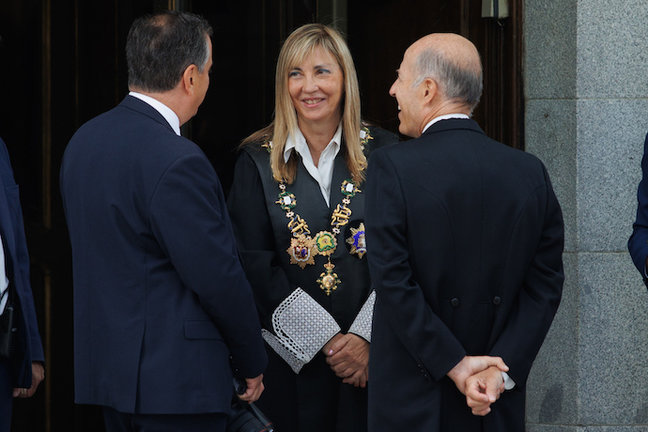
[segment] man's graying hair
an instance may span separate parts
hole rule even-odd
[[[206,37],[212,35],[212,28],[205,19],[192,13],[171,11],[167,11],[151,15],[147,15],[137,19],[132,25],[129,31],[126,44],[126,54],[128,66],[128,83],[130,87],[150,92],[163,92],[173,89],[178,83],[187,67],[194,63],[201,73],[209,60],[209,48]]]
[[[462,67],[451,59],[448,59],[443,53],[433,49],[423,49],[416,60],[416,67],[418,75],[413,86],[419,86],[427,77],[434,79],[441,88],[444,95],[449,99],[463,102],[470,106],[471,111],[476,107],[479,102],[483,88],[481,63],[478,71],[471,70],[468,68]]]

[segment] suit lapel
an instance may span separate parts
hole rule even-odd
[[[344,180],[350,180],[350,175],[347,169],[344,154],[344,149],[341,147],[334,161],[334,166],[331,184],[330,195],[330,207],[329,216],[338,204],[341,203],[344,197],[341,191],[341,185]]]

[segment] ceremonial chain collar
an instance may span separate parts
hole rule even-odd
[[[286,250],[290,258],[290,263],[298,265],[303,269],[308,265],[315,265],[314,257],[318,255],[326,256],[328,260],[324,266],[325,270],[316,281],[327,296],[336,290],[341,281],[337,273],[332,272],[335,266],[331,261],[331,256],[337,248],[337,237],[341,232],[340,228],[346,225],[350,218],[352,211],[349,207],[352,198],[361,191],[352,180],[348,179],[342,182],[341,191],[344,196],[342,203],[337,205],[331,216],[330,230],[320,231],[312,237],[307,222],[294,211],[297,204],[296,197],[288,191],[284,181],[279,182],[278,186],[280,191],[276,203],[284,210],[289,221],[287,225],[292,235],[291,244]],[[355,254],[361,259],[366,252],[365,233],[364,223],[360,225],[357,229],[351,228],[351,237],[345,241],[351,245],[351,254]],[[373,139],[367,128],[363,128],[360,134],[362,147]],[[263,146],[270,149],[272,145],[271,141]]]
[[[352,213],[349,207],[352,198],[362,191],[350,180],[343,180],[341,190],[344,196],[342,203],[337,205],[331,216],[331,230],[320,231],[312,237],[307,222],[293,211],[297,204],[295,196],[287,190],[285,182],[279,182],[280,193],[276,203],[286,212],[286,216],[289,220],[287,224],[292,236],[291,243],[286,251],[290,257],[290,263],[299,265],[303,269],[307,265],[315,265],[314,258],[317,254],[328,257],[328,261],[324,266],[325,270],[316,281],[320,287],[327,295],[336,290],[340,280],[337,274],[333,272],[335,266],[331,261],[331,256],[337,248],[336,236],[340,234],[340,227],[347,224]],[[360,251],[357,251],[361,258]]]

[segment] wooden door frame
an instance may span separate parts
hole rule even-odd
[[[509,17],[500,19],[492,18],[481,18],[481,24],[478,28],[469,25],[470,19],[474,20],[482,11],[475,11],[475,2],[470,0],[461,0],[462,27],[461,34],[473,41],[481,41],[481,46],[477,46],[482,55],[484,78],[484,89],[481,102],[474,115],[488,136],[515,148],[524,149],[524,116],[523,63],[523,0],[509,0]]]

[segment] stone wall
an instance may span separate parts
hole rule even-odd
[[[562,303],[550,332],[533,368],[527,391],[527,425],[530,432],[648,431],[648,293],[633,265],[626,248],[636,209],[636,188],[641,176],[640,166],[644,138],[648,130],[648,0],[525,0],[525,42],[526,150],[540,157],[548,168],[565,217],[566,241],[564,258],[566,279]]]

